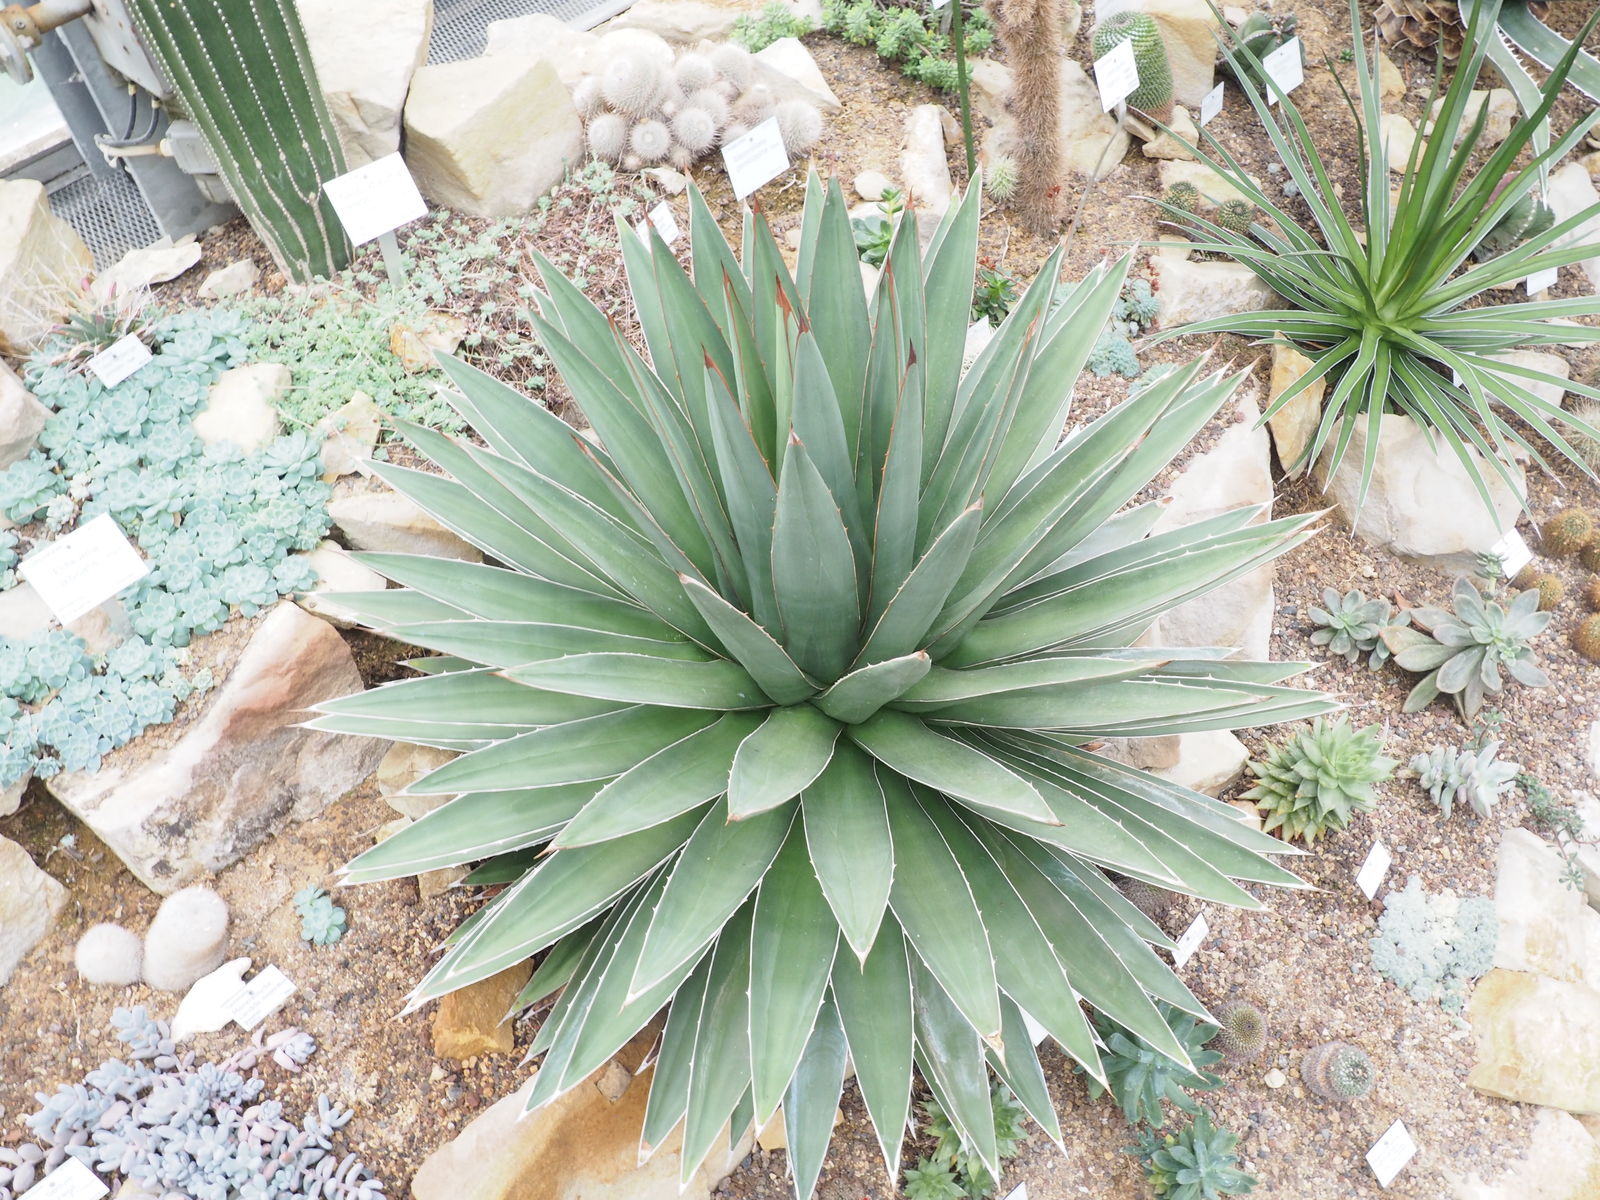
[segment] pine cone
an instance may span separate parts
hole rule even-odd
[[[1461,55],[1464,36],[1459,0],[1383,0],[1376,8],[1374,16],[1381,37],[1389,44],[1406,44],[1419,49],[1438,47],[1438,52],[1446,63],[1455,63]],[[1529,0],[1529,7],[1536,17],[1542,18],[1548,9],[1548,0]]]

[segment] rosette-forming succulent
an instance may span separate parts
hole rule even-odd
[[[315,885],[299,890],[294,897],[294,906],[301,919],[301,939],[316,945],[330,945],[340,940],[347,928],[346,910],[342,907],[334,905],[326,891]]]
[[[1265,816],[1264,830],[1283,829],[1286,839],[1300,837],[1312,844],[1326,829],[1344,830],[1357,812],[1372,810],[1377,804],[1373,786],[1389,778],[1399,762],[1381,755],[1381,732],[1376,725],[1357,730],[1343,716],[1331,722],[1318,718],[1311,727],[1270,748],[1264,759],[1248,764],[1259,782],[1240,797],[1254,801]]]
[[[1487,694],[1502,690],[1501,668],[1525,686],[1548,686],[1549,680],[1538,664],[1530,642],[1548,626],[1553,614],[1539,610],[1541,596],[1537,589],[1524,590],[1505,607],[1483,596],[1469,579],[1460,579],[1452,591],[1453,610],[1420,608],[1413,610],[1414,620],[1431,631],[1390,625],[1381,634],[1397,665],[1411,672],[1427,672],[1407,697],[1403,712],[1418,712],[1442,693],[1452,695],[1461,714],[1469,720],[1479,711]]]
[[[1390,656],[1381,634],[1395,616],[1392,604],[1380,596],[1369,600],[1361,591],[1353,589],[1341,596],[1336,589],[1328,588],[1323,591],[1323,607],[1312,606],[1309,613],[1317,626],[1310,638],[1314,645],[1323,646],[1353,664],[1365,653],[1371,669],[1377,670]],[[1402,614],[1402,623],[1408,619]]]
[[[592,442],[507,386],[454,361],[447,364],[480,444],[410,426],[406,436],[447,474],[376,463],[385,480],[504,566],[392,553],[362,558],[402,586],[350,601],[368,624],[442,656],[421,661],[426,675],[324,704],[313,726],[462,750],[410,790],[456,797],[350,863],[349,882],[388,879],[464,862],[507,884],[461,928],[411,998],[413,1008],[546,951],[518,1007],[558,995],[531,1049],[544,1060],[525,1100],[532,1109],[579,1085],[661,1010],[668,1010],[641,1131],[653,1145],[682,1122],[686,1178],[718,1140],[782,1111],[799,1195],[814,1190],[849,1056],[888,1163],[897,1164],[917,1064],[942,1109],[992,1174],[998,1161],[987,1062],[1052,1138],[1060,1130],[1021,1017],[1024,1009],[1096,1079],[1107,1074],[1079,997],[1182,1066],[1191,1059],[1154,1001],[1200,1017],[1204,1011],[1151,946],[1168,942],[1108,881],[1107,867],[1215,902],[1259,904],[1234,881],[1294,885],[1265,854],[1283,847],[1215,801],[1087,750],[1100,738],[1255,725],[1329,711],[1328,698],[1283,683],[1304,668],[1134,645],[1158,614],[1254,567],[1310,534],[1309,517],[1259,523],[1255,508],[1148,537],[1159,506],[1123,507],[1226,402],[1238,380],[1182,367],[1061,442],[1072,385],[1123,286],[1125,263],[1061,284],[1059,249],[964,376],[961,371],[982,199],[974,188],[947,211],[924,256],[914,221],[900,222],[874,296],[865,297],[842,188],[811,176],[793,274],[768,226],[753,216],[741,261],[691,188],[689,270],[658,239],[623,238],[622,251],[650,360],[546,261],[534,328],[595,434]]]
[[[1217,1200],[1222,1196],[1246,1194],[1254,1189],[1257,1180],[1238,1168],[1238,1158],[1234,1149],[1239,1139],[1237,1134],[1216,1128],[1210,1110],[1201,1109],[1182,1129],[1163,1137],[1150,1130],[1143,1131],[1138,1143],[1126,1151],[1141,1161],[1158,1200]]]
[[[1101,1015],[1096,1017],[1095,1027],[1106,1047],[1105,1067],[1106,1085],[1092,1078],[1088,1082],[1089,1095],[1095,1100],[1109,1090],[1131,1126],[1143,1120],[1159,1128],[1164,1123],[1163,1101],[1169,1101],[1184,1111],[1197,1114],[1201,1110],[1185,1090],[1204,1091],[1223,1087],[1223,1081],[1207,1069],[1222,1061],[1223,1053],[1203,1047],[1219,1033],[1216,1025],[1199,1021],[1195,1016],[1164,1005],[1159,1008],[1187,1055],[1188,1066],[1179,1065],[1171,1056]]]
[[[1497,759],[1500,742],[1490,741],[1478,749],[1464,747],[1458,750],[1442,747],[1416,755],[1410,760],[1409,768],[1419,776],[1418,783],[1449,818],[1455,800],[1466,800],[1480,817],[1487,817],[1494,802],[1512,786],[1521,770],[1521,764]]]

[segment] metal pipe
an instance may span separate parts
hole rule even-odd
[[[0,20],[13,34],[29,43],[36,44],[42,39],[42,35],[92,11],[92,0],[41,0],[28,8],[15,3],[0,10]]]

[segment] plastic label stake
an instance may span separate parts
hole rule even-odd
[[[107,389],[113,388],[134,374],[152,358],[152,353],[136,335],[128,334],[88,360],[87,366]]]
[[[736,198],[741,201],[765,184],[789,169],[790,164],[777,120],[774,116],[762,122],[742,137],[724,146],[722,152],[729,179]]]
[[[1128,97],[1139,86],[1139,75],[1132,40],[1121,42],[1094,63],[1094,71],[1103,111],[1109,111]]]

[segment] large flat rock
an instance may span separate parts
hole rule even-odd
[[[1574,1114],[1600,1114],[1600,991],[1581,983],[1566,982],[1531,973],[1495,968],[1477,982],[1467,1012],[1477,1043],[1477,1060],[1468,1077],[1469,1086],[1494,1097],[1563,1109]]]
[[[283,600],[256,626],[231,672],[187,730],[170,743],[157,730],[108,755],[97,773],[65,772],[50,779],[49,790],[115,852],[144,884],[165,895],[236,861],[291,820],[309,819],[369,775],[388,746],[384,741],[310,731],[299,727],[312,705],[362,689],[352,654],[333,626]]]
[[[38,345],[67,310],[68,304],[82,292],[94,270],[93,256],[73,228],[50,211],[43,185],[30,179],[0,180],[0,353],[21,357]]]
[[[67,898],[66,889],[52,877],[36,866],[26,851],[15,842],[0,836],[0,987],[8,982],[19,963],[50,930]]]

